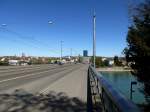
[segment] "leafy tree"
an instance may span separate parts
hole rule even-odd
[[[101,57],[97,57],[96,56],[95,61],[96,68],[100,67],[102,64],[102,58]]]
[[[114,56],[114,64],[117,65],[118,65],[119,60],[118,57],[119,56]]]
[[[122,66],[122,62],[119,60],[118,56],[114,56],[114,65],[117,66]]]
[[[145,86],[145,93],[146,95],[150,95],[150,1],[147,0],[136,7],[133,14],[132,13],[132,17],[133,19],[132,24],[129,28],[127,36],[127,39],[128,47],[126,47],[124,51],[126,58],[127,62],[130,62],[131,66],[134,70],[134,75],[136,75],[140,81],[144,82]]]
[[[5,61],[1,62],[0,60],[0,65],[5,66],[9,65],[8,61]]]
[[[47,61],[48,65],[49,64],[53,61],[52,60],[50,57]]]
[[[79,54],[79,60],[78,60],[80,64],[83,60],[83,56],[82,58]]]
[[[97,56],[95,58],[95,64],[97,68],[103,66],[105,66],[103,60],[102,62],[102,58]],[[93,63],[93,57],[92,55],[90,62]]]
[[[109,61],[108,60],[104,60],[103,62],[104,66],[109,66]]]

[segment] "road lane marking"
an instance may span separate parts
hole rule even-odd
[[[26,70],[27,72],[34,72],[38,70],[44,70],[49,68],[49,69],[54,69],[57,68],[55,66],[54,67],[41,68],[39,67],[39,68],[35,68],[33,69],[33,68],[32,69],[22,69],[22,70],[18,70],[17,72],[15,70],[14,71],[5,71],[5,72],[3,72],[3,75],[0,74],[0,77],[9,76],[9,75],[16,75],[16,74],[26,73]],[[10,74],[11,72],[12,74]],[[40,68],[40,69],[39,68]],[[0,72],[1,73],[1,72]],[[13,72],[13,73],[12,72]]]
[[[33,73],[31,74],[18,77],[8,79],[4,80],[1,80],[0,83],[3,83],[4,82],[13,80],[26,77],[31,76],[37,75],[38,74],[45,73],[51,71],[56,70],[57,68],[53,69],[50,69],[50,70],[37,73]],[[67,66],[63,66],[65,67],[61,67],[64,68],[69,67]],[[64,70],[63,68],[62,70]],[[71,65],[71,67],[72,67],[72,66]],[[58,69],[59,70],[59,67]],[[61,70],[61,69],[60,68],[60,70]]]
[[[4,70],[0,70],[0,73],[7,73],[12,72],[16,72],[16,70],[22,72],[20,71],[28,70],[32,70],[42,68],[42,69],[46,67],[47,68],[53,68],[58,66],[55,65],[53,66],[38,66],[32,67],[34,66],[30,67],[29,66],[24,68],[22,66],[22,68],[8,69]]]
[[[53,70],[47,70],[49,71],[38,72],[40,73],[35,73],[23,76],[12,78],[0,81],[0,83],[13,80],[25,77],[32,76],[43,73],[45,73]]]
[[[61,79],[65,77],[64,76],[63,74],[68,74],[66,76],[70,75],[70,73],[71,73],[78,69],[78,66],[76,69],[72,68],[71,70],[67,71],[66,72],[62,74],[63,76],[62,76],[55,80],[63,80]],[[38,92],[38,94],[46,94],[49,90],[51,87],[52,86],[50,86],[46,87],[46,88],[41,90],[41,91]],[[80,68],[79,67],[79,69],[80,69]]]

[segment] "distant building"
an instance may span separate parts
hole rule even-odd
[[[83,50],[83,57],[87,57],[88,55],[88,51],[87,50]]]

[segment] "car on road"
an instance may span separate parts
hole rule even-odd
[[[65,63],[61,62],[58,62],[58,65],[63,65]]]

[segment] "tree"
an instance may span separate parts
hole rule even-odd
[[[5,66],[9,65],[8,61],[2,61],[4,62],[0,61],[0,65]]]
[[[108,60],[104,60],[103,62],[104,66],[109,66],[109,61]]]
[[[104,66],[104,63],[102,62],[102,58],[97,56],[95,58],[95,62],[96,68],[101,67],[99,66]],[[93,63],[94,57],[93,59],[93,55],[90,60],[91,63]]]
[[[133,21],[132,19],[132,24],[129,28],[127,36],[127,41],[128,45],[125,49],[124,51],[126,58],[127,62],[130,62],[132,67],[134,71],[134,75],[136,75],[140,81],[144,82],[145,88],[145,94],[150,95],[150,1],[145,1],[136,7],[133,14],[132,15]]]
[[[101,57],[97,57],[96,56],[95,61],[96,68],[100,67],[102,64],[102,58]]]
[[[114,65],[117,66],[122,66],[122,62],[119,60],[118,56],[114,56]]]
[[[83,56],[82,58],[79,54],[79,59],[78,61],[80,64],[83,60]]]

